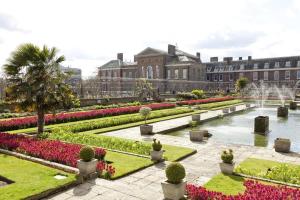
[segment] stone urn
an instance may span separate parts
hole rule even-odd
[[[265,134],[269,132],[269,117],[267,116],[259,116],[255,118],[254,128],[254,132],[259,133]]]
[[[140,126],[140,131],[141,135],[149,135],[153,134],[153,126],[151,125],[145,124]]]
[[[186,186],[187,182],[185,180],[180,183],[176,184],[168,183],[170,182],[165,181],[161,183],[163,192],[165,199],[170,200],[179,200],[183,198],[185,194],[186,190]]]
[[[96,172],[96,168],[98,161],[97,159],[94,159],[88,162],[86,162],[80,159],[81,160],[77,160],[77,168],[79,169],[80,175],[84,176],[88,176]]]
[[[288,108],[284,106],[280,106],[279,108],[278,106],[277,112],[277,116],[280,117],[287,117],[288,115]]]
[[[155,161],[159,161],[162,160],[163,156],[163,150],[158,151],[152,150],[151,152],[150,150],[151,160]]]
[[[229,109],[227,108],[226,108],[221,111],[225,114],[228,114],[229,113]]]
[[[291,110],[296,110],[297,108],[297,102],[293,101],[291,102],[290,102],[289,106]]]
[[[230,112],[235,112],[236,111],[236,107],[234,106],[235,107],[230,107]]]
[[[200,121],[200,114],[193,114],[192,117],[192,121],[196,121],[198,124]]]
[[[290,152],[290,148],[291,144],[290,139],[280,138],[276,138],[274,142],[274,147],[276,152],[281,152],[286,153]]]
[[[190,136],[190,140],[193,141],[203,141],[203,139],[205,131],[207,132],[207,130],[192,130],[189,132]]]
[[[222,162],[220,164],[219,162],[220,169],[222,173],[227,174],[233,174],[233,170],[234,170],[235,163],[230,163],[232,164]]]

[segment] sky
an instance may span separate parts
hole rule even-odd
[[[202,61],[208,61],[210,56],[218,56],[220,60],[227,55],[236,58],[241,56],[246,57],[250,55],[254,58],[300,55],[300,0],[180,0],[111,0],[107,1],[93,0],[0,0],[0,67],[4,64],[11,54],[20,44],[29,42],[41,46],[45,44],[50,47],[58,47],[60,55],[65,55],[66,60],[62,65],[81,68],[84,78],[96,75],[97,68],[109,61],[116,58],[117,53],[122,52],[126,61],[133,61],[133,56],[147,47],[152,47],[167,51],[167,45],[172,43],[182,50],[192,54],[201,53]]]

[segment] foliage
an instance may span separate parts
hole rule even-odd
[[[220,102],[212,103],[202,104],[198,106],[198,108],[204,110],[208,110],[214,108],[222,107],[231,105],[238,104],[244,102],[241,100],[227,100],[229,101]]]
[[[203,104],[217,102],[232,100],[235,98],[228,96],[226,97],[222,97],[212,98],[202,99],[196,100],[180,101],[175,104],[179,105],[190,105]]]
[[[212,199],[225,200],[277,200],[285,200],[289,199],[293,200],[300,199],[300,190],[295,188],[290,188],[285,186],[271,185],[267,185],[251,180],[246,180],[243,185],[247,188],[243,194],[231,195],[226,195],[220,192],[210,191],[201,186],[197,186],[189,184],[187,185],[187,189],[188,197],[192,200],[208,200]]]
[[[19,46],[11,55],[4,67],[4,71],[7,77],[8,84],[7,91],[8,95],[7,98],[10,101],[16,102],[19,108],[23,110],[33,111],[37,111],[38,133],[42,133],[44,125],[44,117],[46,112],[50,111],[54,113],[59,107],[67,107],[78,103],[78,101],[73,94],[69,86],[66,82],[70,75],[61,71],[60,64],[65,60],[64,56],[57,57],[58,50],[55,48],[48,48],[46,45],[41,48],[32,44],[28,43]]]
[[[140,114],[144,119],[146,125],[146,121],[149,117],[151,113],[151,108],[149,107],[141,107],[139,111]]]
[[[88,106],[77,108],[71,108],[70,111],[82,111],[95,110],[99,109],[116,108],[132,106],[139,106],[142,104],[138,101],[133,101],[135,102],[123,103],[114,104],[104,105],[98,105]]]
[[[135,87],[135,95],[139,97],[140,99],[144,100],[149,97],[153,98],[154,100],[158,100],[159,98],[159,97],[156,91],[153,87],[151,82],[150,82],[146,79],[137,79]]]
[[[235,85],[237,92],[241,92],[245,89],[249,82],[249,80],[245,77],[241,77],[236,81]]]
[[[193,128],[196,127],[197,127],[198,123],[199,122],[191,120],[190,122],[189,120],[189,126]]]
[[[167,180],[169,183],[176,184],[181,183],[182,181],[185,177],[186,176],[185,169],[180,163],[176,162],[173,162],[167,166],[165,171],[166,173]]]
[[[193,89],[191,93],[197,96],[198,99],[201,99],[205,97],[205,94],[203,90],[195,89],[194,90]]]
[[[81,158],[84,162],[88,162],[90,161],[95,157],[95,153],[94,149],[89,146],[85,146],[81,148],[80,151],[80,160]]]
[[[224,163],[232,164],[233,158],[234,158],[232,149],[228,149],[230,150],[224,150],[221,155],[221,158]]]
[[[100,178],[101,177],[102,177],[106,179],[111,179],[114,175],[116,171],[114,167],[111,165],[104,161],[99,161],[96,168]]]
[[[105,149],[101,148],[96,148],[95,151],[95,158],[99,161],[106,159],[105,158],[106,153],[107,153]]]
[[[197,95],[196,95],[192,93],[185,92],[183,93],[179,93],[175,96],[179,99],[188,100],[194,99],[197,99],[198,98]]]
[[[98,110],[87,111],[67,113],[60,113],[55,115],[51,115],[51,114],[45,116],[45,122],[47,125],[50,124],[64,123],[67,122],[83,120],[92,119],[102,117],[112,116],[126,114],[135,113],[139,112],[141,106],[128,106],[130,107],[113,108]],[[33,116],[29,116],[31,117],[18,118],[14,118],[7,120],[1,120],[0,123],[0,131],[5,131],[19,129],[27,128],[31,127],[36,126],[37,121],[37,117]],[[154,104],[149,104],[148,107],[154,110],[162,109],[171,108],[175,107],[175,104],[165,103],[156,103]]]
[[[162,145],[159,140],[153,139],[152,148],[154,151],[160,151],[162,149]]]

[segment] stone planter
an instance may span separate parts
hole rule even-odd
[[[192,117],[192,121],[200,122],[200,114],[193,114]]]
[[[204,134],[205,130],[192,130],[188,133],[190,134],[190,140],[193,141],[203,141]]]
[[[288,115],[288,108],[283,106],[279,106],[281,107],[278,107],[277,112],[277,116],[280,117],[287,117]]]
[[[247,103],[246,106],[246,108],[250,108],[251,106],[251,104]]]
[[[292,101],[292,103],[291,101],[289,106],[291,110],[296,110],[297,108],[297,102]]]
[[[276,138],[274,142],[274,147],[276,152],[282,152],[286,153],[290,152],[290,148],[291,144],[290,139],[280,138]]]
[[[254,128],[254,132],[259,133],[265,134],[269,132],[269,117],[267,116],[259,116],[255,118]]]
[[[226,108],[221,111],[225,114],[228,114],[229,113],[229,109],[227,108]]]
[[[96,168],[98,161],[97,159],[93,159],[92,161],[86,162],[82,160],[77,160],[77,166],[79,170],[80,174],[80,175],[84,176],[88,176],[96,172]]]
[[[153,126],[151,125],[145,124],[147,125],[141,125],[140,127],[140,131],[141,135],[151,135],[153,132]]]
[[[157,151],[152,150],[151,152],[150,150],[151,160],[155,161],[159,161],[162,160],[163,156],[163,150]]]
[[[230,107],[230,112],[235,112],[236,111],[236,107],[234,106],[235,107]]]
[[[230,164],[222,162],[220,164],[219,162],[220,169],[222,173],[227,174],[233,174],[233,170],[234,170],[235,163]]]
[[[184,195],[186,191],[186,181],[182,181],[181,183],[177,184],[167,183],[169,182],[165,181],[161,183],[164,196],[165,199],[168,200],[178,200],[184,197]]]

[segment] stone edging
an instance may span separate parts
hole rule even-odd
[[[72,173],[79,174],[79,170],[76,168],[72,167],[57,163],[44,160],[44,159],[37,158],[29,156],[19,153],[2,149],[0,149],[0,153],[1,153],[17,157],[18,158],[30,161],[44,165],[61,170],[67,172]]]
[[[272,183],[283,185],[293,187],[300,188],[300,185],[288,183],[280,181],[278,181],[270,179],[263,178],[259,177],[253,176],[248,175],[234,172],[234,176],[235,175],[246,178],[258,180]]]

